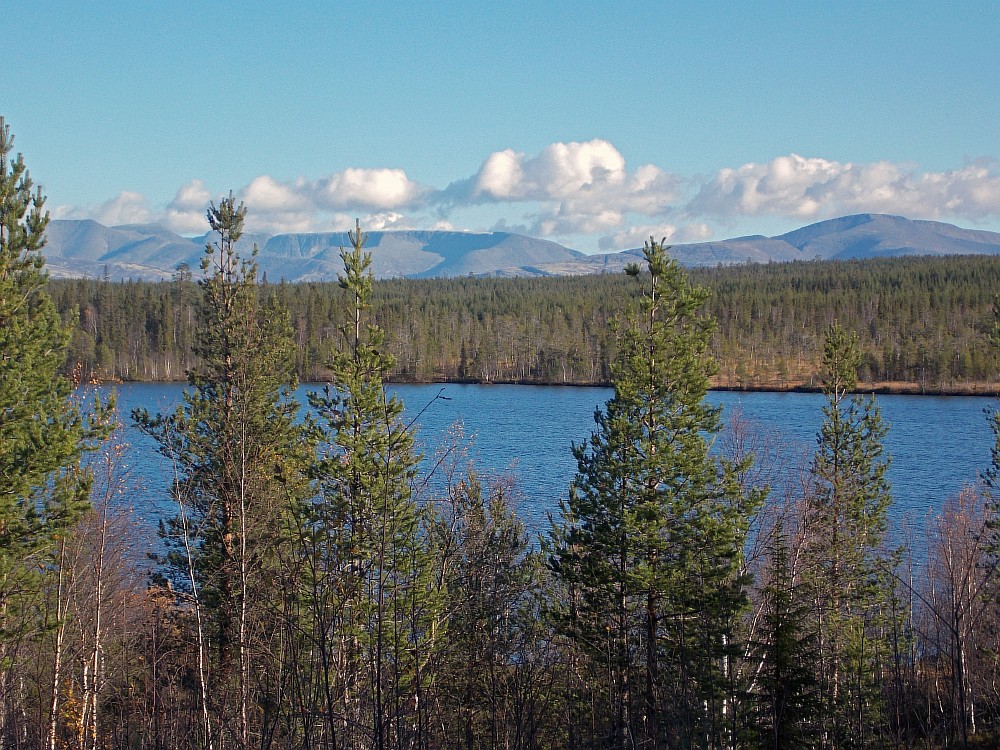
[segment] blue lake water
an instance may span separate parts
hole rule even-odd
[[[531,530],[543,530],[547,513],[555,511],[577,469],[570,444],[585,440],[594,427],[593,414],[611,395],[611,389],[599,388],[448,384],[394,386],[393,391],[405,402],[408,417],[417,419],[419,447],[428,458],[446,441],[452,425],[459,421],[474,440],[472,454],[482,473],[513,472],[523,493],[519,511]],[[978,397],[880,396],[876,399],[890,428],[884,447],[892,459],[889,475],[894,496],[893,518],[919,521],[987,469],[993,439],[984,410],[994,408],[997,400]],[[822,419],[822,394],[712,392],[709,400],[724,407],[723,420],[731,420],[736,413],[749,431],[764,437],[771,450],[764,450],[775,481],[809,459]],[[148,523],[173,510],[167,494],[171,467],[156,455],[151,440],[130,428],[128,461],[141,488],[134,496],[135,511]],[[139,405],[153,412],[172,410],[180,400],[183,386],[175,384],[130,384],[117,387],[123,416]],[[301,402],[312,386],[303,386],[297,394]]]

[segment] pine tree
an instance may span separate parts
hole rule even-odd
[[[429,555],[421,533],[421,518],[411,490],[418,463],[411,427],[402,421],[403,403],[386,391],[385,381],[395,362],[383,349],[384,331],[368,321],[372,289],[371,254],[363,250],[367,237],[358,224],[349,235],[352,247],[341,251],[344,269],[338,280],[348,299],[347,323],[341,328],[343,347],[330,362],[331,384],[323,392],[309,394],[325,438],[314,473],[320,492],[303,526],[307,531],[314,621],[323,628],[315,634],[322,662],[319,673],[328,725],[321,741],[344,747],[399,747],[420,728],[412,708],[421,706],[422,664],[427,658],[435,605],[427,596],[431,588]],[[335,733],[344,725],[346,737]]]
[[[308,424],[298,422],[299,406],[290,393],[295,386],[294,348],[288,315],[272,297],[262,303],[255,262],[241,259],[236,251],[247,211],[230,196],[206,212],[218,241],[207,245],[201,268],[206,272],[196,335],[197,368],[189,372],[183,403],[173,413],[154,417],[142,409],[133,415],[139,427],[156,439],[159,451],[174,463],[176,478],[171,489],[180,511],[160,532],[169,550],[165,560],[167,575],[195,605],[204,745],[223,746],[230,737],[246,748],[274,715],[257,713],[257,705],[274,706],[276,699],[267,664],[273,652],[267,641],[278,632],[272,616],[285,594],[278,589],[280,548],[289,540],[290,521],[309,488],[306,475],[313,454]]]
[[[82,454],[96,447],[106,430],[108,411],[98,401],[90,418],[84,416],[72,395],[73,383],[58,374],[65,360],[70,331],[64,327],[45,289],[47,278],[41,253],[48,216],[40,188],[35,191],[21,154],[12,159],[13,139],[4,118],[0,117],[0,745],[6,741],[8,711],[12,708],[11,679],[12,660],[20,639],[49,625],[37,619],[42,578],[57,569],[56,540],[66,534],[88,505],[89,475],[79,466]]]
[[[827,331],[824,349],[824,390],[827,400],[811,471],[813,486],[808,502],[807,527],[810,531],[806,549],[810,561],[809,584],[812,588],[819,641],[825,741],[830,747],[864,747],[876,740],[871,733],[879,729],[878,665],[885,652],[881,605],[890,600],[886,572],[888,558],[883,547],[891,498],[886,472],[889,464],[883,453],[882,440],[888,430],[873,399],[850,395],[856,387],[856,374],[861,358],[856,335],[848,333],[836,322]]]
[[[726,688],[735,650],[734,627],[745,600],[740,564],[750,516],[762,498],[756,493],[743,494],[737,479],[738,466],[709,454],[710,440],[721,429],[720,410],[704,402],[714,365],[707,353],[713,322],[700,314],[708,292],[691,286],[676,261],[668,258],[663,244],[651,240],[644,248],[648,276],[634,266],[626,270],[644,284],[640,313],[629,320],[612,373],[614,396],[595,416],[597,428],[588,442],[574,447],[579,470],[550,541],[552,567],[568,592],[569,608],[562,618],[567,634],[595,665],[593,697],[603,703],[601,742],[614,747],[692,745],[706,740],[719,745],[730,735],[735,706]]]

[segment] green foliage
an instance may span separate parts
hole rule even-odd
[[[113,403],[105,405],[95,396],[89,415],[84,416],[70,380],[60,373],[70,335],[45,290],[47,278],[41,253],[48,218],[40,188],[35,191],[21,155],[11,159],[13,139],[4,118],[0,116],[0,745],[9,746],[25,728],[15,725],[24,715],[21,696],[28,660],[22,650],[42,649],[48,631],[65,626],[66,612],[61,600],[52,607],[52,591],[62,592],[65,541],[88,508],[92,476],[81,460],[86,452],[95,450],[109,433]],[[57,697],[48,704],[53,711]]]
[[[267,669],[268,639],[276,634],[270,619],[282,598],[278,566],[281,549],[290,536],[289,518],[308,489],[307,472],[313,446],[307,427],[297,420],[299,406],[289,395],[295,386],[292,339],[287,314],[275,299],[262,301],[258,294],[255,263],[238,257],[234,247],[241,235],[245,209],[230,197],[208,210],[209,223],[219,238],[207,246],[202,268],[209,274],[203,282],[194,347],[200,364],[190,372],[182,403],[174,413],[153,416],[141,409],[133,413],[137,425],[157,441],[159,451],[174,463],[175,477],[171,490],[180,511],[160,531],[169,551],[164,561],[168,577],[195,602],[201,623],[199,647],[203,682],[202,701],[210,707],[204,728],[206,742],[232,734],[245,745],[258,729],[246,709],[251,693],[266,695],[271,688]]]
[[[886,658],[884,606],[892,593],[887,578],[889,557],[884,545],[891,496],[882,444],[887,428],[872,397],[849,396],[856,383],[856,368],[860,357],[857,337],[834,322],[828,330],[824,351],[824,389],[827,401],[811,472],[814,485],[807,500],[809,507],[807,552],[810,562],[809,581],[816,604],[816,623],[821,641],[820,669],[824,706],[824,730],[836,747],[864,747],[879,740],[871,734],[880,731],[880,705],[877,687],[881,660]]]
[[[819,386],[824,332],[833,319],[858,332],[862,358],[858,374],[863,382],[902,381],[919,391],[980,388],[997,377],[996,362],[982,329],[1000,281],[1000,258],[967,256],[756,265],[690,270],[692,280],[714,291],[706,303],[706,313],[718,321],[709,350],[720,365],[713,382],[737,388]],[[389,379],[425,382],[454,379],[493,382],[608,384],[617,343],[609,325],[630,289],[623,273],[588,277],[385,280],[373,283],[370,316],[385,331],[385,351],[396,358]],[[68,361],[100,376],[142,380],[177,380],[191,363],[194,285],[176,273],[174,281],[161,283],[58,280],[49,285],[61,315],[77,324]],[[348,313],[338,301],[339,287],[334,282],[274,285],[270,288],[290,311],[296,343],[296,368],[301,379],[318,380],[329,378],[326,355]]]
[[[379,748],[403,743],[402,734],[423,683],[422,667],[436,636],[437,606],[431,574],[431,559],[422,536],[420,515],[411,491],[418,464],[411,427],[402,422],[403,403],[386,393],[385,380],[394,360],[382,350],[384,335],[380,327],[366,322],[373,282],[370,271],[371,255],[363,250],[366,238],[359,225],[350,234],[352,249],[340,251],[345,270],[338,281],[347,298],[348,316],[340,331],[343,344],[330,361],[331,383],[322,393],[309,394],[324,440],[313,474],[320,490],[302,525],[309,553],[313,613],[324,628],[315,637],[329,642],[320,648],[321,664],[315,669],[328,703],[330,724],[313,741],[332,742],[338,735],[335,713],[351,717],[340,741]],[[373,698],[369,703],[351,702],[358,690]]]
[[[704,403],[714,365],[707,353],[713,322],[700,314],[708,292],[691,286],[676,261],[667,259],[663,245],[652,241],[644,248],[648,275],[640,275],[637,266],[627,270],[644,285],[639,313],[629,319],[612,372],[615,395],[595,417],[597,427],[589,441],[574,448],[579,470],[550,539],[552,568],[568,592],[569,607],[561,616],[563,629],[593,666],[592,679],[604,682],[592,695],[606,710],[600,741],[626,747],[628,737],[686,745],[707,734],[717,741],[730,732],[725,715],[727,663],[735,653],[734,627],[745,602],[740,562],[750,517],[762,499],[756,492],[744,496],[736,474],[746,468],[709,455],[710,439],[721,427],[719,409]]]
[[[552,698],[536,689],[553,675],[545,660],[547,631],[538,616],[539,596],[543,572],[539,552],[531,550],[530,540],[513,507],[515,489],[509,478],[480,479],[470,462],[463,467],[459,457],[447,469],[446,490],[435,495],[428,540],[434,552],[438,580],[447,601],[446,623],[435,651],[436,692],[430,725],[442,727],[437,743],[450,747],[472,744],[488,748],[517,747],[525,738],[552,733],[555,718],[545,712]]]
[[[256,265],[236,255],[246,211],[231,196],[207,212],[218,242],[207,246],[200,283],[183,267],[165,284],[69,281],[48,284],[40,255],[47,216],[0,117],[0,747],[400,748],[823,747],[832,750],[951,742],[985,747],[997,738],[997,490],[1000,471],[1000,415],[990,414],[996,437],[988,483],[993,506],[971,489],[947,506],[931,531],[924,583],[887,580],[899,557],[885,549],[890,494],[882,445],[887,430],[873,399],[852,395],[861,380],[903,377],[931,389],[993,376],[1000,304],[991,329],[984,311],[1000,278],[998,258],[955,258],[757,266],[696,271],[716,295],[693,283],[655,240],[625,275],[580,279],[462,279],[374,282],[358,223],[337,285],[258,285]],[[509,482],[484,480],[456,457],[444,483],[423,476],[401,403],[386,392],[387,379],[454,379],[613,383],[614,395],[595,415],[595,432],[574,450],[578,472],[542,552],[534,549],[513,509]],[[82,514],[91,480],[82,457],[106,433],[108,412],[100,405],[86,418],[58,370],[66,361],[75,371],[130,378],[189,376],[182,405],[170,414],[134,416],[175,468],[171,489],[179,514],[163,525],[163,576],[148,591],[126,567],[128,541],[106,510],[123,487],[109,450],[103,514]],[[789,489],[767,542],[748,527],[771,528],[748,459],[719,459],[720,411],[704,403],[712,379],[755,387],[774,374],[790,384],[821,376],[827,399],[805,495]],[[319,416],[303,420],[291,395],[297,372],[331,378],[330,387],[309,397]],[[639,284],[638,305],[621,328],[611,324],[612,313]],[[734,428],[731,453],[745,456],[746,436]],[[748,607],[749,568],[764,575]]]
[[[888,430],[873,397],[850,396],[856,385],[856,371],[860,358],[857,336],[846,332],[836,321],[829,329],[824,346],[824,391],[828,400],[823,409],[824,420],[817,439],[818,447],[811,470],[816,483],[811,501],[830,534],[829,543],[837,547],[843,544],[854,548],[852,555],[861,555],[846,563],[846,568],[859,573],[871,570],[875,562],[870,556],[881,546],[887,527],[887,512],[892,499],[886,477],[889,461],[883,457],[882,442]],[[833,559],[850,551],[837,549]]]
[[[991,464],[985,472],[987,483],[994,497],[994,504],[1000,509],[1000,481],[1000,410],[996,409],[986,413],[994,436],[994,444],[991,448]],[[989,342],[993,350],[995,357],[1000,357],[1000,294],[994,297],[991,326],[989,330]],[[1000,536],[997,538],[997,552],[1000,553]],[[1000,525],[997,530],[1000,534]]]
[[[92,419],[84,418],[72,395],[73,383],[60,373],[70,334],[45,291],[46,277],[42,252],[48,213],[43,211],[44,197],[34,187],[21,155],[11,159],[13,141],[9,127],[0,116],[0,642],[27,627],[28,603],[37,592],[38,578],[44,574],[54,538],[66,532],[88,505],[89,477],[78,465],[83,452],[93,449],[107,432],[104,407],[97,401]],[[0,671],[5,667],[0,650]]]
[[[777,750],[815,747],[819,713],[819,686],[814,668],[819,656],[817,638],[810,619],[810,607],[805,587],[795,581],[783,528],[779,522],[770,539],[768,553],[769,563],[767,584],[763,590],[763,615],[761,632],[756,645],[760,652],[761,668],[759,672],[754,733],[757,737],[759,747]]]

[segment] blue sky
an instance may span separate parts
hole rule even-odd
[[[638,246],[651,234],[677,242],[757,233],[774,234],[832,216],[869,211],[943,220],[974,228],[1000,230],[1000,3],[670,3],[508,2],[489,9],[467,2],[214,3],[39,2],[5,8],[0,107],[54,217],[93,217],[107,224],[160,222],[183,234],[203,233],[206,204],[231,190],[247,202],[249,227],[265,232],[343,230],[358,216],[370,228],[509,229],[552,239],[588,252]]]

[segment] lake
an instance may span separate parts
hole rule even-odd
[[[405,402],[408,417],[417,419],[419,447],[428,458],[445,443],[453,423],[462,422],[466,433],[474,438],[472,453],[482,473],[511,471],[517,476],[523,496],[519,511],[531,530],[546,529],[546,514],[555,510],[576,470],[570,444],[586,440],[594,426],[592,413],[612,395],[609,388],[441,384],[393,386],[392,390]],[[993,437],[985,414],[997,401],[985,397],[880,396],[876,399],[890,428],[885,445],[893,460],[888,474],[893,486],[895,520],[906,518],[919,522],[967,483],[973,483],[989,465]],[[807,460],[813,450],[825,400],[821,394],[782,393],[712,392],[708,400],[724,407],[723,420],[737,419],[749,431],[763,437],[773,475],[778,483],[782,473]],[[152,442],[134,429],[128,429],[128,461],[142,489],[135,497],[136,512],[148,523],[174,510],[167,494],[169,467],[154,451]],[[133,407],[144,406],[152,412],[171,410],[179,401],[184,386],[177,384],[128,384],[117,387],[122,415],[129,415]],[[306,392],[318,386],[303,386],[296,394],[304,404]]]

